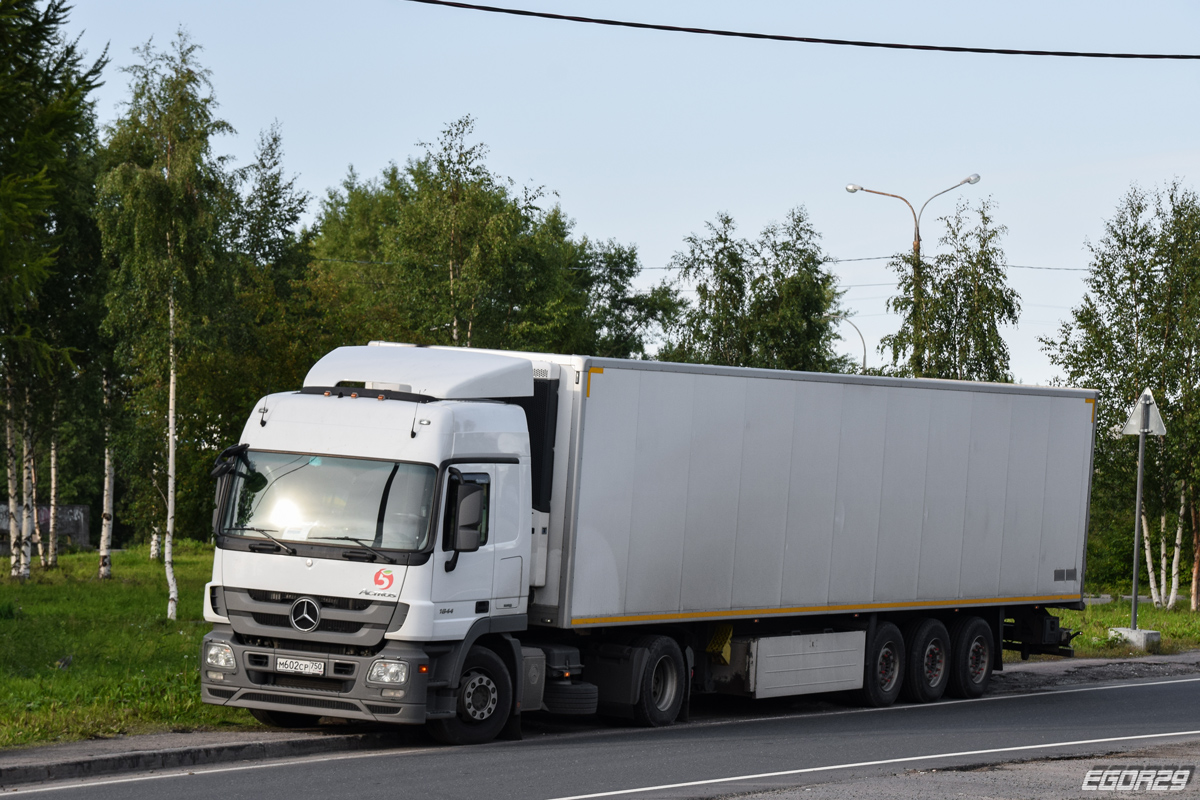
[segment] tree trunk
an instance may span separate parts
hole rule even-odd
[[[1160,605],[1165,605],[1167,589],[1167,553],[1166,530],[1167,515],[1165,511],[1166,503],[1164,502],[1163,506],[1164,510],[1160,519],[1160,577],[1159,581],[1160,593]]]
[[[161,537],[158,525],[153,525],[150,544],[150,551],[149,556],[151,560],[157,561],[161,556]]]
[[[57,568],[58,542],[59,531],[58,526],[58,444],[57,413],[53,411],[51,420],[49,461],[50,467],[49,527],[48,558],[50,568]]]
[[[102,522],[99,549],[99,557],[98,578],[103,579],[111,579],[111,553],[113,522],[113,507],[114,471],[112,457],[110,415],[109,417],[110,390],[107,378],[103,382],[104,422],[104,435],[105,439]]]
[[[168,297],[169,320],[169,367],[170,371],[169,388],[168,433],[167,516],[163,553],[169,594],[168,598],[167,619],[175,620],[178,598],[178,588],[173,568],[173,539],[175,515],[176,461],[176,411],[177,361],[175,337],[175,307],[173,295]]]
[[[20,577],[21,548],[20,529],[21,521],[18,512],[18,487],[15,424],[15,408],[11,378],[6,372],[6,457],[7,479],[7,508],[11,561],[10,577],[16,578]]]
[[[1143,532],[1143,541],[1145,553],[1145,558],[1151,594],[1151,600],[1156,607],[1161,606],[1161,600],[1156,580],[1156,571],[1151,547],[1150,536],[1150,531],[1146,515],[1143,513],[1141,517]]]
[[[32,457],[30,428],[27,409],[23,417],[22,432],[23,455],[22,462],[22,517],[21,568],[19,578],[26,579],[30,577],[33,511],[31,507],[32,483]]]
[[[1172,563],[1171,591],[1167,605],[1168,610],[1174,608],[1178,598],[1180,570],[1180,557],[1182,546],[1184,519],[1186,510],[1184,484],[1181,484],[1180,495],[1180,503]]]
[[[38,484],[36,446],[31,446],[31,457],[30,464],[32,483],[31,502],[33,513],[33,542],[36,546],[40,564],[44,570],[47,566],[47,556],[41,521],[38,491]]]
[[[1193,563],[1191,593],[1191,610],[1194,612],[1198,610],[1198,601],[1200,601],[1200,515],[1197,510],[1194,485],[1192,485],[1189,500],[1191,515],[1193,550]]]

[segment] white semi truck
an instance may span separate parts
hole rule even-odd
[[[1004,650],[1071,655],[1071,635],[1047,609],[1081,608],[1096,400],[1093,390],[808,373],[376,343],[335,349],[313,366],[299,391],[271,394],[257,404],[238,443],[218,458],[213,574],[205,593],[205,618],[214,625],[200,652],[203,701],[245,708],[269,725],[308,725],[321,716],[427,725],[437,739],[461,744],[519,735],[522,711],[623,716],[649,726],[685,718],[692,693],[724,692],[757,698],[843,691],[872,706],[981,695]]]

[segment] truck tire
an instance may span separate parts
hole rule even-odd
[[[892,705],[899,695],[904,682],[905,662],[904,640],[899,629],[891,622],[881,622],[876,626],[874,636],[866,643],[863,686],[858,693],[859,704],[869,707],[884,707]]]
[[[658,727],[672,724],[677,719],[684,700],[688,676],[683,654],[674,639],[666,636],[647,636],[639,639],[633,646],[645,648],[649,651],[645,669],[642,675],[638,700],[633,707],[634,719],[640,725],[646,727]]]
[[[549,713],[561,715],[589,715],[596,713],[598,702],[598,686],[584,682],[572,683],[568,680],[546,682],[543,692],[543,705]]]
[[[907,653],[906,672],[901,695],[905,700],[918,703],[934,702],[941,698],[947,688],[951,666],[950,636],[944,624],[933,618],[918,619],[906,628],[905,642]]]
[[[269,726],[283,728],[298,728],[315,727],[319,720],[319,716],[298,713],[259,709],[249,709],[252,716],[261,723]]]
[[[970,699],[980,697],[985,691],[990,681],[994,643],[991,627],[980,617],[969,617],[955,625],[951,638],[951,667],[947,691],[953,697]]]
[[[455,745],[479,744],[492,740],[504,727],[510,715],[513,699],[511,678],[503,661],[491,650],[475,645],[470,649],[464,662],[457,696],[456,715],[452,718],[428,721],[427,727],[432,737],[441,743]]]

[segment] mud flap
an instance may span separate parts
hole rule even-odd
[[[685,691],[683,701],[677,719],[678,722],[686,723],[690,721],[690,702],[692,691],[692,686],[694,675],[694,652],[690,645],[684,648],[684,654],[687,672],[687,679],[685,682]]]

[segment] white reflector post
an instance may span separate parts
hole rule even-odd
[[[1140,397],[1121,433],[1125,435],[1138,435],[1139,439],[1136,497],[1135,504],[1133,567],[1132,584],[1131,629],[1137,631],[1139,560],[1143,485],[1145,438],[1147,434],[1166,436],[1166,429],[1153,397],[1151,390],[1147,388]]]

